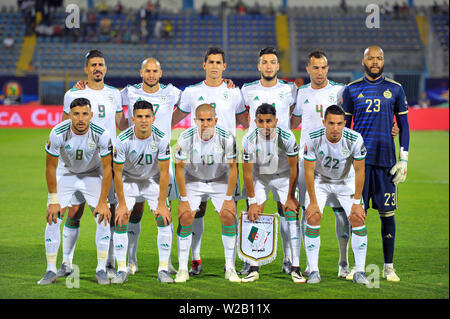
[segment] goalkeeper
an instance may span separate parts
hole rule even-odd
[[[398,192],[397,185],[406,180],[409,143],[408,106],[404,91],[401,84],[383,76],[384,60],[384,54],[382,49],[376,46],[372,46],[365,49],[362,63],[365,73],[364,77],[347,85],[343,93],[343,107],[346,113],[346,125],[350,128],[352,116],[354,124],[353,129],[362,135],[367,149],[367,155],[365,165],[365,182],[362,195],[367,213],[369,206],[369,200],[371,199],[373,209],[378,210],[380,217],[384,259],[384,268],[382,274],[388,281],[400,281],[393,266],[394,248],[396,227],[394,215],[397,208]],[[395,144],[391,134],[393,124],[394,114],[400,130],[399,139],[400,148],[399,159],[396,159]]]

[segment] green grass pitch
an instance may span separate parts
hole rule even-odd
[[[395,257],[395,267],[401,279],[399,283],[390,283],[380,278],[379,287],[370,288],[337,278],[338,248],[334,230],[334,216],[330,209],[325,209],[321,233],[321,246],[319,264],[323,281],[319,285],[294,284],[288,275],[281,273],[282,257],[281,239],[278,240],[277,260],[261,268],[259,281],[247,284],[236,284],[225,281],[223,271],[224,261],[219,218],[209,203],[205,221],[205,231],[202,244],[203,273],[184,284],[163,285],[156,280],[158,259],[156,241],[156,225],[147,207],[144,214],[138,252],[139,272],[124,285],[100,286],[95,282],[96,252],[95,243],[95,224],[91,213],[86,210],[81,222],[81,231],[73,263],[79,266],[80,274],[79,288],[68,289],[65,279],[61,278],[51,286],[39,286],[35,283],[43,276],[46,268],[44,237],[47,191],[45,179],[45,152],[43,148],[48,138],[49,129],[1,129],[0,134],[0,166],[1,170],[0,187],[0,299],[56,298],[69,299],[146,298],[157,299],[178,298],[229,299],[323,299],[347,298],[370,299],[449,299],[449,132],[412,132],[407,182],[399,186],[399,208],[396,214],[397,231]],[[369,210],[367,221],[368,237],[367,265],[376,265],[381,272],[383,261],[380,233],[380,221],[376,211]],[[178,266],[176,241],[174,237],[172,255],[173,265]],[[274,212],[276,207],[272,201],[266,205],[266,212]],[[173,205],[174,229],[177,225],[175,201]],[[305,267],[305,254],[302,247],[301,266]],[[244,201],[238,204],[238,211],[244,210]],[[59,266],[62,256],[61,249],[57,260]],[[240,269],[242,262],[238,259],[236,268]],[[352,260],[351,246],[348,259]],[[242,131],[237,139],[242,138]]]

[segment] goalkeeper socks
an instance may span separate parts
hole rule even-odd
[[[128,257],[129,263],[132,263],[137,264],[137,255],[138,241],[141,230],[141,224],[142,214],[135,216],[130,216],[128,227]]]
[[[68,217],[63,228],[63,263],[67,265],[70,268],[72,268],[72,264],[75,247],[80,233],[80,219],[72,219]]]
[[[342,208],[332,208],[335,215],[335,227],[336,235],[338,242],[340,256],[339,261],[339,265],[344,266],[349,265],[348,260],[348,245],[350,237],[350,225],[349,221],[345,212]]]
[[[355,264],[355,272],[365,272],[365,265],[367,250],[367,232],[366,227],[364,224],[363,226],[357,227],[352,227],[352,248],[354,256]]]
[[[236,243],[236,225],[232,225],[228,226],[222,225],[222,240],[224,248],[224,254],[225,258],[226,268],[227,269],[235,268],[235,264],[234,260]]]
[[[194,218],[194,220],[192,226],[192,242],[191,246],[192,254],[192,260],[200,260],[201,241],[204,230],[204,218],[202,217],[200,218]]]
[[[127,231],[128,225],[124,225],[120,226],[115,224],[113,234],[113,239],[114,253],[117,263],[118,271],[122,271],[126,272],[127,270],[126,264],[128,244],[128,236]]]
[[[179,266],[179,270],[188,270],[189,251],[191,247],[192,239],[192,225],[184,226],[183,227],[180,223],[178,229],[178,254]]]
[[[318,262],[320,245],[320,226],[312,226],[306,223],[305,238],[305,246],[308,266],[310,272],[319,270],[318,266]]]
[[[285,219],[287,223],[289,232],[289,238],[292,249],[292,257],[291,261],[293,267],[299,267],[300,251],[301,240],[300,235],[300,228],[297,213],[289,211],[285,213]]]
[[[56,223],[52,222],[51,226],[47,223],[45,231],[45,245],[47,264],[47,271],[51,271],[55,273],[57,272],[56,266],[57,256],[60,244],[60,240],[61,234],[60,226],[62,222],[62,219],[58,218]]]
[[[395,240],[396,226],[394,216],[385,217],[381,216],[382,213],[380,211],[381,226],[381,231],[383,247],[384,263],[393,263],[394,250]],[[387,213],[394,213],[392,212],[384,212]]]
[[[99,214],[95,215],[96,227],[97,225],[96,234],[97,258],[97,265],[96,272],[102,270],[106,271],[106,265],[111,235],[109,223],[105,225],[103,220],[98,224]]]
[[[172,234],[172,228],[171,224],[164,226],[164,224],[161,225],[162,219],[160,216],[161,220],[159,223],[157,218],[157,227],[158,231],[157,240],[159,260],[158,272],[164,270],[168,271],[169,260],[171,251],[173,235]]]

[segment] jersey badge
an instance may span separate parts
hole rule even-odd
[[[95,150],[97,146],[95,142],[92,140],[91,139],[88,143],[88,145],[87,145],[89,150]]]
[[[384,90],[383,96],[387,99],[390,99],[392,96],[392,94],[389,90],[388,88],[385,92]]]
[[[348,149],[344,148],[341,153],[344,158],[348,158],[350,155],[350,151]]]

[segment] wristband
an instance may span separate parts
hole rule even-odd
[[[48,193],[48,200],[49,204],[59,204],[58,195],[57,193]]]
[[[354,199],[353,202],[354,203],[352,204],[361,205],[361,199]]]
[[[180,196],[180,201],[188,202],[186,201],[188,201],[188,197],[186,196]]]
[[[256,204],[257,202],[255,197],[249,197],[248,200],[248,205]]]
[[[224,200],[232,200],[233,198],[233,196],[231,195],[227,196],[226,197],[225,195]]]

